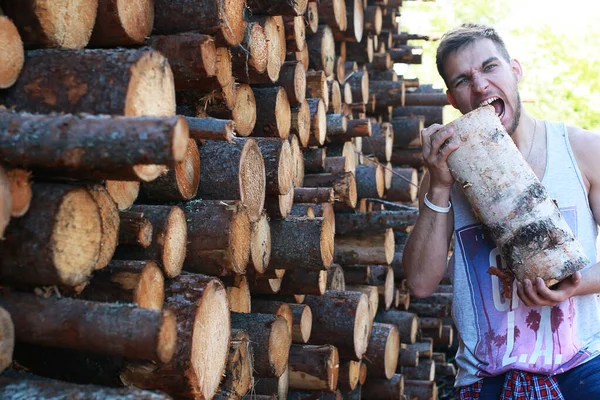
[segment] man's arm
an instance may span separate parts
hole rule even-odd
[[[452,130],[443,131],[434,141],[431,141],[431,135],[441,129],[441,125],[433,125],[423,131],[423,153],[427,169],[419,193],[419,216],[403,250],[403,267],[406,274],[408,288],[415,297],[425,297],[430,295],[434,292],[444,275],[447,265],[447,259],[449,244],[453,229],[453,219],[452,210],[448,213],[436,212],[424,204],[425,193],[430,202],[437,206],[444,207],[448,205],[450,197],[450,190],[454,181],[447,165],[447,156],[456,149],[456,145],[447,145],[441,153],[440,148],[444,141],[452,136]]]
[[[526,305],[531,306],[547,305],[552,306],[573,296],[600,293],[600,263],[596,263],[583,271],[574,274],[558,284],[552,289],[547,288],[541,278],[537,278],[535,282],[526,281],[522,283],[517,283],[517,291],[520,297]],[[600,225],[600,157],[600,134],[576,128],[569,127],[569,139],[587,190],[590,207],[596,223]]]

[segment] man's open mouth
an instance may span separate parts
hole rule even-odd
[[[478,107],[482,107],[487,105],[491,105],[494,107],[496,115],[500,118],[504,115],[505,107],[504,101],[501,99],[497,97],[493,97],[488,99],[481,102],[478,106]]]

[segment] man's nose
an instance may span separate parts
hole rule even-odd
[[[477,92],[478,93],[484,93],[487,89],[489,85],[489,81],[481,74],[475,74],[473,77],[473,82],[472,87],[473,91]]]

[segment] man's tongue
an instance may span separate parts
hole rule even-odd
[[[490,104],[494,107],[496,115],[500,117],[503,115],[504,111],[504,103],[502,100],[498,99],[496,99]]]

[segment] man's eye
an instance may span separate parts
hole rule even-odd
[[[496,67],[496,64],[490,64],[485,67],[485,71],[489,71]]]
[[[467,83],[468,80],[465,78],[462,79],[457,82],[456,81],[455,87],[459,87]]]

